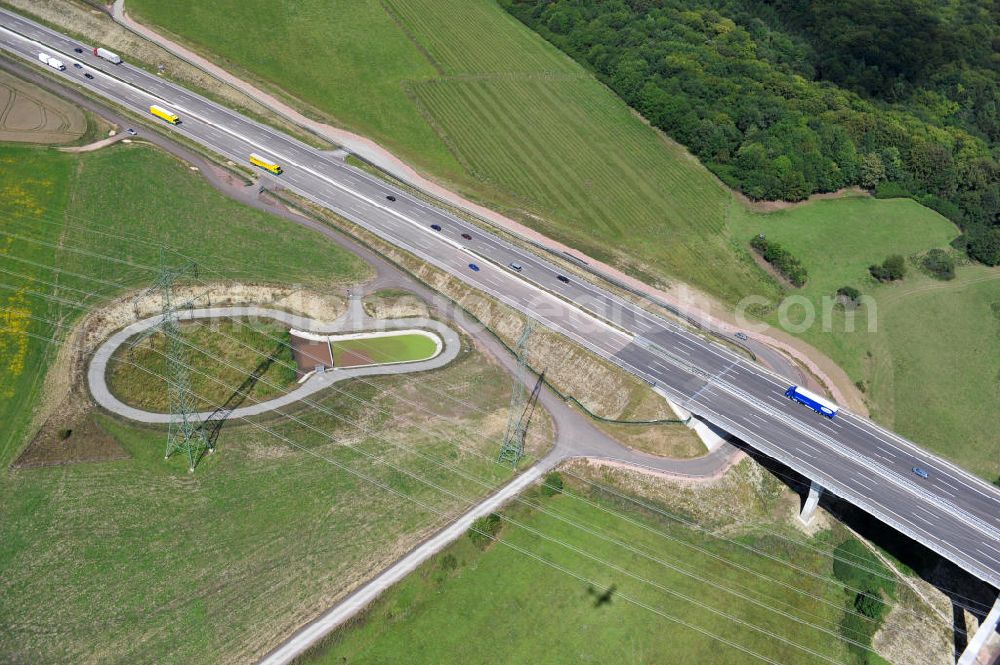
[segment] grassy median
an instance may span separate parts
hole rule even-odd
[[[433,356],[437,350],[437,344],[434,339],[423,334],[411,333],[409,334],[389,335],[332,341],[331,345],[335,367],[342,367],[411,362],[425,360]]]

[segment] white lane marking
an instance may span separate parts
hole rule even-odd
[[[984,551],[978,547],[975,547],[976,551],[984,558],[989,561],[996,563],[1000,563],[1000,559],[996,556],[990,553]]]
[[[870,491],[876,490],[864,476],[853,476],[850,481],[861,485]]]
[[[957,498],[956,494],[948,490],[938,486],[937,490],[942,493],[947,495],[953,498]]]

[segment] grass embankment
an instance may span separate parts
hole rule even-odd
[[[437,345],[434,340],[424,334],[403,334],[335,341],[331,342],[335,367],[420,361],[427,359],[434,355],[437,349]]]
[[[241,407],[280,396],[296,385],[296,365],[292,356],[288,327],[273,321],[261,320],[226,319],[221,321],[183,323],[178,327],[184,363],[197,370],[190,373],[191,388],[198,396],[191,405],[197,410],[208,411],[232,399],[238,400]],[[114,395],[129,405],[155,412],[167,412],[169,408],[169,385],[161,377],[170,376],[166,353],[166,337],[158,331],[129,348],[126,344],[118,350],[109,367],[108,385]],[[235,388],[255,374],[258,378],[237,394]]]
[[[129,4],[137,19],[183,36],[230,66],[269,81],[347,126],[383,143],[409,161],[472,196],[509,211],[548,234],[659,283],[675,277],[732,300],[752,292],[773,292],[762,273],[725,241],[724,215],[729,196],[710,173],[677,146],[662,138],[584,70],[489,1],[361,0],[332,12],[322,0],[306,0],[293,8],[275,3],[228,0],[191,7],[137,0]]]
[[[666,517],[649,511],[638,513],[622,500],[584,488],[577,480],[568,485],[597,503],[592,507],[563,494],[547,497],[535,489],[526,495],[563,519],[517,503],[503,510],[506,516],[561,542],[546,541],[511,523],[499,523],[499,544],[475,537],[462,538],[381,597],[358,621],[338,632],[305,662],[315,665],[339,663],[632,663],[745,663],[756,658],[657,614],[663,612],[780,663],[885,663],[860,646],[851,646],[837,638],[847,636],[866,645],[880,623],[847,611],[854,601],[843,585],[868,584],[873,598],[895,599],[898,594],[891,582],[858,573],[856,567],[832,565],[832,551],[886,574],[864,547],[839,527],[807,540],[812,550],[788,543],[782,536],[801,539],[784,520],[769,516],[780,493],[738,481],[751,495],[746,503],[761,506],[762,496],[771,509],[756,514],[756,528],[689,514],[677,506],[665,506]],[[526,549],[593,582],[583,582],[505,545]],[[732,538],[730,542],[681,525],[679,518],[692,519]],[[827,579],[806,576],[785,563],[791,561]],[[618,571],[582,556],[579,551],[614,563]],[[637,522],[628,525],[610,511],[624,510]],[[702,505],[722,505],[722,498],[705,495]],[[749,552],[745,547],[759,548],[773,556],[770,560]],[[718,613],[727,614],[762,629],[758,632]],[[596,535],[584,533],[564,520],[588,526]],[[631,605],[622,595],[647,604],[652,610]],[[629,548],[610,543],[597,536],[616,539]],[[747,474],[747,463],[731,475]],[[912,598],[902,603],[912,609]]]
[[[920,270],[920,259],[930,248],[945,248],[959,232],[951,222],[933,211],[907,199],[884,200],[858,197],[812,203],[764,215],[752,214],[735,205],[730,222],[734,239],[745,242],[761,231],[787,248],[810,272],[806,286],[786,292],[807,299],[814,309],[816,321],[798,334],[831,357],[864,387],[873,417],[991,481],[1000,476],[1000,440],[988,434],[1000,428],[1000,413],[986,406],[1000,399],[1000,369],[994,359],[1000,358],[1000,317],[996,313],[1000,299],[1000,270],[960,263],[953,281],[938,281]],[[879,283],[869,274],[868,266],[882,262],[891,253],[908,257],[906,277],[897,283]],[[853,311],[854,331],[849,330],[851,314],[833,302],[838,288],[851,285],[875,300],[871,311],[864,305]],[[787,320],[795,326],[804,322],[804,307],[796,305],[787,308]],[[780,310],[767,313],[767,321],[780,325]],[[823,321],[825,299],[829,326]]]
[[[438,518],[254,427],[232,421],[220,430],[216,453],[205,458],[192,476],[179,456],[163,461],[164,429],[133,426],[96,413],[87,413],[87,425],[75,428],[65,444],[89,450],[81,435],[115,449],[112,463],[64,464],[55,468],[11,469],[0,476],[0,617],[0,661],[43,663],[84,662],[248,662],[268,650],[327,603],[396,556],[440,522]],[[155,275],[139,266],[159,263],[159,249],[135,238],[163,243],[222,273],[213,279],[307,284],[319,289],[364,276],[365,265],[311,231],[223,199],[187,167],[153,149],[134,144],[81,155],[0,146],[0,245],[3,250],[0,335],[0,460],[6,469],[21,447],[56,346],[26,335],[63,336],[81,312],[33,294],[38,292],[94,306],[128,288],[148,286]],[[511,472],[492,463],[505,421],[510,378],[472,352],[445,368],[434,372],[435,392],[419,390],[429,375],[383,377],[314,397],[339,419],[315,409],[300,409],[303,425],[272,417],[266,426],[332,462],[355,469],[444,511],[458,509],[457,501],[385,465],[373,465],[360,451],[383,457],[464,496],[480,496],[487,490],[375,437],[380,436],[451,462],[493,486]],[[543,417],[529,439],[529,454],[536,457],[552,431]],[[32,315],[65,322],[59,329],[28,317]],[[485,460],[459,448],[459,442],[487,454]],[[48,452],[45,462],[58,463],[58,449]],[[94,283],[70,273],[90,275],[107,281]],[[428,413],[441,413],[448,421],[430,421]],[[454,422],[477,433],[472,438]]]

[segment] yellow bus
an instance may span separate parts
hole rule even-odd
[[[157,105],[152,105],[149,109],[150,113],[170,123],[175,125],[180,122],[180,118],[175,113]]]
[[[251,153],[249,159],[251,163],[257,166],[275,174],[281,174],[283,171],[281,167],[276,163],[269,159],[261,156],[255,153]]]

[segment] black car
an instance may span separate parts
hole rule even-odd
[[[469,234],[467,233],[463,233],[462,232],[461,237],[466,240],[471,240],[472,238],[473,237]]]
[[[566,276],[562,275],[557,275],[557,279],[561,282],[565,283],[569,283],[569,279]]]
[[[429,227],[433,230],[439,232],[443,229],[442,228],[441,226],[437,224],[433,224]]]
[[[83,48],[79,47],[77,47],[73,50],[77,53],[83,53]]]
[[[392,201],[396,201],[396,197],[392,195],[387,195],[386,198],[387,200]]]
[[[94,77],[92,74],[88,73],[84,73],[85,78],[89,79],[93,79]]]

